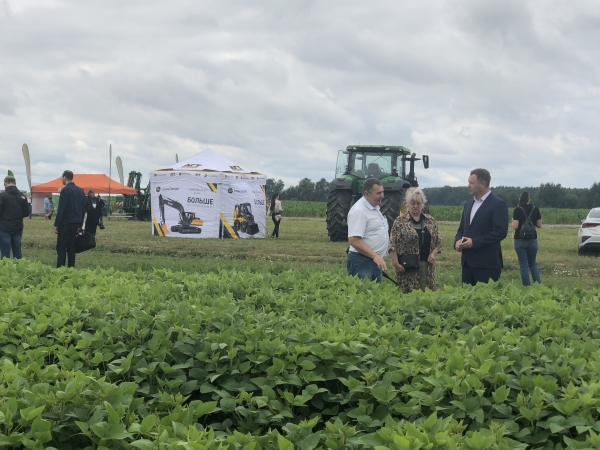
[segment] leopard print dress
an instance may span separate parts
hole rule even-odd
[[[419,236],[412,225],[410,215],[407,213],[397,218],[394,222],[390,235],[390,250],[402,254],[419,254]],[[431,244],[430,253],[434,248],[441,252],[442,248],[442,239],[437,224],[431,215],[424,214],[423,224],[429,232],[431,236]],[[401,287],[404,293],[408,293],[415,289],[419,289],[419,271],[416,270],[408,273],[396,273],[396,280]],[[436,285],[435,264],[428,265],[427,286],[432,290],[436,290]]]

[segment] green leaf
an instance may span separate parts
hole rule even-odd
[[[46,406],[41,406],[36,408],[32,407],[27,408],[20,410],[21,417],[22,417],[25,421],[30,422],[32,421],[44,411],[45,407]]]
[[[280,373],[284,371],[285,367],[285,362],[275,357],[273,357],[273,365],[269,367],[266,371],[269,376],[273,376]]]
[[[294,450],[294,445],[288,440],[284,437],[278,434],[277,437],[278,449],[281,450]]]
[[[140,427],[140,431],[143,433],[149,433],[156,424],[157,422],[157,417],[153,415],[147,415],[142,421]]]
[[[492,396],[495,402],[495,403],[499,404],[504,402],[508,396],[510,392],[510,388],[504,385],[495,390]]]
[[[216,401],[212,401],[210,402],[204,402],[197,406],[195,410],[195,413],[200,417],[204,416],[213,412],[217,407],[217,403]]]
[[[297,443],[298,447],[302,450],[310,450],[316,448],[320,442],[321,432],[319,431],[320,432],[310,434],[298,442]]]
[[[90,427],[91,429],[99,438],[104,439],[124,439],[132,436],[126,431],[126,427],[121,423],[116,423],[100,422]]]
[[[146,439],[140,439],[130,443],[130,445],[137,448],[141,450],[152,450],[156,449],[156,445],[153,441]]]

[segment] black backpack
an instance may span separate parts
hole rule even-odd
[[[531,216],[535,208],[534,205],[528,217],[527,215],[522,207],[520,207],[526,217],[525,221],[522,225],[520,229],[519,234],[520,239],[527,240],[536,239],[536,233],[535,226],[531,220]]]

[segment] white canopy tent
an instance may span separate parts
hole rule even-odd
[[[205,150],[170,167],[150,172],[150,182],[152,210],[153,234],[168,237],[209,238],[266,238],[266,205],[265,192],[266,176],[239,166],[210,149]]]

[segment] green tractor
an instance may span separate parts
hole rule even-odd
[[[149,182],[146,188],[141,188],[141,182],[142,174],[139,172],[133,171],[128,174],[130,175],[126,186],[135,188],[138,194],[126,195],[123,196],[123,211],[135,219],[142,221],[151,221],[151,215],[150,183]]]
[[[335,178],[330,184],[330,190],[327,205],[327,229],[331,242],[348,240],[347,216],[351,207],[362,195],[364,181],[368,178],[376,178],[382,181],[384,188],[384,198],[381,205],[381,212],[387,219],[390,230],[393,222],[398,216],[403,206],[406,189],[419,186],[414,171],[414,162],[422,159],[425,168],[429,168],[429,158],[426,154],[419,158],[407,148],[400,146],[362,145],[350,145],[344,150],[339,150]],[[406,167],[409,161],[409,169],[407,174]]]

